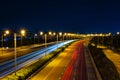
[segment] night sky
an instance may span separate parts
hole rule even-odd
[[[1,0],[0,3],[0,28],[5,29],[7,28],[11,29],[15,28],[19,29],[20,28],[25,28],[29,30],[39,31],[43,30],[43,31],[47,30],[60,31],[66,32],[64,31],[71,32],[87,33],[104,32],[113,32],[120,31],[120,1],[112,0],[89,0]]]

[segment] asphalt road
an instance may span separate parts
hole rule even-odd
[[[68,41],[67,41],[53,45],[43,49],[33,52],[23,56],[17,58],[17,65],[15,70],[14,63],[14,59],[7,61],[1,64],[0,65],[0,78],[1,78],[15,71],[16,70],[17,70],[29,64],[43,56],[45,55],[43,54],[47,54],[53,51],[58,47],[56,46],[60,47],[63,46],[63,45],[68,43],[74,40],[70,40]]]
[[[89,62],[91,62],[90,56],[88,56],[86,58],[86,54],[88,55],[88,54],[85,49],[84,42],[82,39],[81,41],[79,41],[74,43],[65,50],[65,51],[61,53],[53,60],[41,70],[29,80],[98,80],[96,76],[96,74],[94,70],[93,64]]]
[[[74,52],[72,56],[71,60],[68,65],[63,75],[62,80],[86,80],[86,68],[85,63],[84,50],[84,46],[83,45],[84,41],[80,41],[77,46],[77,48]]]
[[[37,74],[32,78],[30,79],[33,80],[61,80],[62,77],[71,59],[73,53],[77,47],[77,43],[73,43],[72,45],[68,47],[65,51],[61,53],[51,62]]]
[[[37,50],[39,50],[45,47],[43,46],[45,45],[44,42],[43,44],[35,44],[27,46],[23,46],[17,47],[17,57],[19,57],[27,54],[33,52]],[[4,49],[0,48],[0,63],[7,61],[14,58],[14,48],[12,48]],[[56,44],[56,42],[51,42],[49,43],[45,44],[48,46]],[[61,42],[60,40],[59,43]]]

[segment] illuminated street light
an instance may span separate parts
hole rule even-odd
[[[14,33],[14,58],[15,64],[14,62],[15,68],[15,76],[16,74],[16,64],[17,66],[16,57],[17,59],[16,48],[17,44],[15,43],[17,43],[16,38],[17,34],[15,33]]]
[[[43,35],[43,32],[40,32],[40,35]]]
[[[59,32],[59,35],[62,36],[62,32]]]
[[[35,39],[37,36],[37,34],[34,34],[34,45],[35,43]]]
[[[65,37],[67,34],[68,33],[64,33]]]
[[[59,32],[59,35],[62,36],[62,32]]]
[[[7,30],[6,29],[5,34],[9,34],[10,32],[11,31]]]
[[[52,32],[48,32],[49,35],[52,35]]]
[[[43,34],[44,36],[44,43],[46,49],[47,45],[46,47],[47,41],[47,34],[43,32],[40,32],[41,37]],[[51,32],[48,33],[51,34]]]
[[[1,41],[2,53],[3,55],[3,46],[4,40],[4,36],[8,35],[10,32],[9,30],[5,30],[1,37]]]
[[[60,33],[57,33],[56,37],[57,41],[56,45],[57,43],[57,49],[58,47],[59,35],[62,36],[62,32],[59,32]]]
[[[16,65],[17,67],[17,56],[16,52],[17,42],[17,33],[15,31],[14,36],[14,58],[15,64],[14,62],[15,70],[15,76],[16,74],[16,69],[17,71]],[[25,30],[21,30],[21,32],[20,30],[21,36],[25,36],[26,31]],[[21,39],[22,41],[22,38]]]
[[[26,32],[23,28],[20,32],[21,34],[21,47],[22,45],[22,36],[25,36]]]
[[[103,36],[102,32],[100,35],[101,36]]]
[[[66,35],[66,33],[64,33],[63,36],[63,42],[64,42],[64,38]],[[61,33],[61,35],[62,35],[62,34]],[[63,44],[64,44],[65,43],[63,43]]]
[[[111,34],[112,33],[108,33],[110,37]]]
[[[119,45],[118,44],[119,40],[119,36],[118,36],[120,33],[120,32],[117,32],[117,48]]]
[[[24,36],[25,36],[26,31],[25,30],[21,30],[21,35]]]
[[[55,36],[56,34],[54,31],[53,35]]]
[[[47,37],[48,35],[52,35],[52,32],[44,33],[46,32],[40,32],[41,37],[43,34],[44,38],[44,43],[46,49],[47,47]],[[46,51],[45,50],[44,57],[46,55]],[[54,36],[56,33],[53,33]],[[36,36],[37,36],[37,35],[36,34]]]
[[[117,32],[117,36],[118,34],[119,36],[120,32]]]

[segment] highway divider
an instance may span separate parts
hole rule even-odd
[[[16,72],[9,75],[3,78],[2,80],[25,80],[30,76],[44,65],[50,60],[60,53],[61,52],[71,44],[76,41],[72,41],[74,42],[71,42],[67,44],[66,44],[63,46],[50,53],[45,55],[38,60],[32,64],[25,67],[17,71]]]

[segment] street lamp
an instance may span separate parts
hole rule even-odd
[[[16,45],[17,47],[16,41],[17,43],[16,38],[16,33],[14,33],[14,60],[15,64],[14,62],[15,68],[15,76],[16,74],[16,56],[17,58],[16,51]]]
[[[118,34],[119,36],[120,32],[117,32],[117,36]]]
[[[58,47],[59,35],[61,36],[62,34],[62,32],[58,32],[60,33],[57,33],[56,37],[57,41],[57,49]]]
[[[63,37],[63,41],[64,43],[64,38],[66,35],[64,32]]]
[[[108,34],[110,38],[111,43],[110,46],[114,45],[113,44],[113,40],[112,35],[113,34],[109,33]]]
[[[62,34],[62,32],[59,32],[60,37]]]
[[[53,35],[55,36],[56,34],[54,31]]]
[[[2,43],[2,47],[3,47],[4,35],[7,35],[11,32],[8,30],[6,30],[2,35],[1,39]]]
[[[34,34],[34,45],[35,43],[35,39],[37,35],[38,34]]]
[[[47,33],[41,32],[40,33],[41,36],[44,35],[44,41],[45,39],[44,43],[46,49],[47,47]],[[51,33],[53,32],[48,32],[49,35],[53,34]],[[45,53],[46,55],[46,52]],[[45,55],[44,54],[44,56],[45,56]]]
[[[52,35],[52,32],[48,32],[49,35]]]
[[[40,32],[40,35],[43,35],[43,32]]]
[[[15,74],[16,76],[16,72],[17,68],[16,70],[17,62],[17,56],[16,52],[17,42],[16,37],[17,39],[17,33],[15,31],[14,36],[14,60],[15,64],[14,62],[15,68]],[[26,31],[22,30],[20,31],[22,35],[24,34],[25,36],[25,32]]]
[[[3,46],[4,40],[4,36],[9,34],[11,32],[9,30],[5,30],[1,37],[1,41],[2,53],[3,55]]]
[[[59,32],[59,35],[62,36],[62,32]]]
[[[5,34],[9,34],[10,32],[11,31],[7,30],[6,29]]]
[[[119,45],[118,44],[119,36],[120,32],[117,32],[117,48]]]
[[[44,41],[45,39],[44,43],[46,49],[47,38],[47,34],[45,34],[42,32],[40,32],[41,37],[43,34],[44,36]]]
[[[21,34],[21,47],[22,45],[22,36],[25,36],[26,32],[23,28],[20,32]]]
[[[47,34],[45,34],[45,49],[47,46]]]

